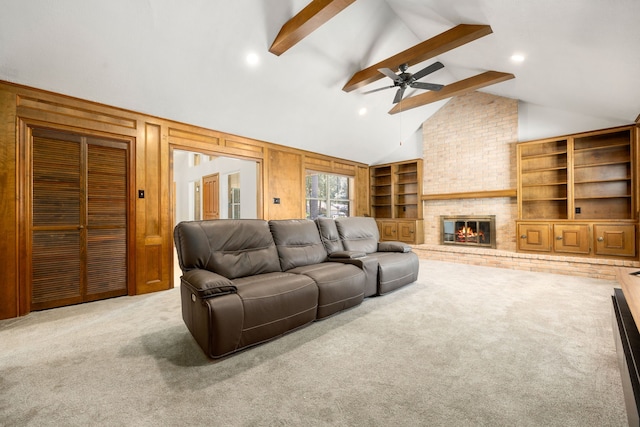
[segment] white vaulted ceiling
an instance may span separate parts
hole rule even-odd
[[[521,100],[521,135],[543,137],[547,129],[577,131],[633,122],[640,112],[640,0],[358,0],[278,57],[267,51],[283,24],[305,7],[311,0],[121,0],[99,1],[73,0],[0,0],[0,79],[235,134],[372,164],[420,156],[421,126],[446,100],[389,116],[394,89],[366,95],[361,92],[390,84],[384,79],[347,94],[341,89],[354,73],[460,24],[490,24],[493,33],[410,68],[412,73],[439,59],[446,67],[421,80],[447,85],[488,70],[513,73],[515,78],[479,90]],[[526,60],[518,65],[509,60],[513,53],[522,53]],[[245,60],[249,53],[257,54],[258,64],[250,67]],[[563,126],[563,120],[581,128]],[[358,115],[364,106],[368,114]]]

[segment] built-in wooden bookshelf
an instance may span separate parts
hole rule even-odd
[[[422,221],[422,159],[378,165],[370,167],[371,199],[371,208],[372,216],[377,220],[382,240],[397,240],[415,244],[422,243],[424,239]]]
[[[392,217],[392,178],[391,165],[383,166],[371,168],[371,205],[373,218],[388,218]]]
[[[517,147],[518,193],[519,220],[517,225],[518,237],[518,250],[593,256],[637,257],[636,240],[638,216],[636,206],[636,178],[635,173],[638,138],[638,126],[631,125],[621,127],[534,141],[519,143]]]
[[[518,145],[519,156],[520,186],[521,215],[521,219],[566,219],[568,206],[568,163],[567,140],[554,140],[542,142]]]

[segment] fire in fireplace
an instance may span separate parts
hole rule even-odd
[[[441,216],[441,228],[442,244],[466,245],[496,248],[495,235],[495,215],[488,216]]]

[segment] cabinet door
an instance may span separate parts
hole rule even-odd
[[[414,243],[416,235],[416,223],[413,221],[399,221],[397,224],[397,240],[407,243]]]
[[[627,256],[632,257],[636,255],[635,244],[635,225],[629,224],[594,224],[595,253],[598,255],[621,256]]]
[[[559,253],[584,254],[590,254],[589,226],[586,224],[555,224],[553,228],[554,230],[554,251]]]
[[[543,223],[519,223],[517,227],[518,233],[518,250],[528,251],[549,252],[551,251],[550,237],[551,235],[551,225]]]
[[[381,221],[381,235],[380,239],[384,241],[384,240],[389,241],[397,241],[397,223],[394,221]]]

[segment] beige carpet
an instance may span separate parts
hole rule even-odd
[[[181,320],[178,289],[144,296],[128,297],[33,313],[23,318],[0,321],[0,425],[79,425],[147,426],[168,425],[255,426],[293,426],[310,425],[357,426],[621,426],[627,424],[612,332],[611,294],[616,282],[422,260],[419,281],[391,294],[365,300],[360,306],[219,362],[205,359]]]

